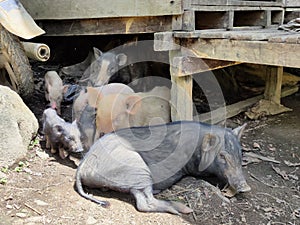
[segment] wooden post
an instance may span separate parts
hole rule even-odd
[[[269,100],[277,104],[280,104],[281,93],[281,89],[283,73],[283,67],[281,66],[275,67],[277,66],[268,66],[267,69],[266,80],[266,84],[265,88],[264,97],[266,100]]]
[[[176,57],[180,55],[180,50],[171,50],[173,51],[169,51],[170,71],[172,84],[171,93],[171,117],[172,121],[185,120],[193,120],[193,110],[192,91],[192,87],[193,87],[192,83],[193,81],[192,76],[181,76],[181,68],[176,68],[177,66],[181,67],[181,65],[175,65],[173,62],[174,57]]]

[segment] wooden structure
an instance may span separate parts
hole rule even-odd
[[[270,67],[264,98],[280,105],[282,71],[284,67],[295,67],[300,68],[300,33],[293,33],[277,29],[278,27],[289,20],[300,16],[300,0],[147,0],[116,0],[109,4],[104,0],[89,0],[83,1],[63,0],[21,0],[24,6],[49,36],[84,35],[129,34],[154,33],[154,50],[159,51],[169,51],[170,70],[172,81],[184,91],[180,93],[173,88],[171,96],[174,107],[172,114],[172,120],[183,119],[193,119],[192,94],[192,74],[242,63],[262,64]]]

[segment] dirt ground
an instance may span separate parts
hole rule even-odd
[[[109,208],[103,208],[79,196],[74,188],[74,178],[76,167],[71,161],[62,160],[44,149],[44,143],[39,135],[29,150],[27,157],[11,168],[1,168],[0,176],[6,179],[1,179],[0,190],[0,224],[6,225],[31,224],[125,224],[242,224],[300,224],[300,97],[300,92],[282,100],[284,105],[293,109],[293,111],[279,115],[269,117],[254,121],[247,121],[242,114],[229,120],[227,124],[239,124],[248,123],[246,130],[242,138],[242,142],[244,158],[244,173],[248,182],[252,189],[249,193],[235,195],[230,198],[225,196],[218,187],[200,179],[189,177],[185,178],[171,188],[157,195],[158,198],[181,201],[193,209],[194,213],[189,215],[177,216],[166,213],[141,213],[136,210],[134,199],[129,195],[110,191],[104,192],[96,190],[88,190],[99,198],[110,201],[111,205]],[[42,93],[38,92],[28,105],[40,121],[45,104]],[[70,105],[64,105],[64,111],[70,111]],[[36,79],[36,87],[40,84]],[[40,101],[42,106],[36,104]]]

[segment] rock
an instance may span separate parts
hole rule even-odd
[[[27,215],[26,213],[18,212],[20,213],[16,213],[16,216],[20,218],[24,218],[28,216]]]
[[[0,85],[0,148],[0,168],[12,165],[16,160],[20,159],[26,155],[29,144],[32,139],[36,134],[38,130],[38,122],[35,116],[25,104],[21,98],[18,94],[7,87]]]
[[[97,220],[93,217],[91,216],[90,215],[86,221],[86,224],[88,225],[92,225],[97,223]]]

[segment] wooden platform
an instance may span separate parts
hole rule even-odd
[[[300,68],[300,34],[279,30],[278,27],[292,19],[300,17],[300,0],[149,0],[116,0],[109,4],[104,0],[88,0],[84,1],[76,0],[21,0],[24,6],[49,36],[94,35],[154,33],[154,50],[159,51],[169,51],[169,55],[171,79],[178,88],[183,91],[179,92],[172,88],[171,95],[173,120],[182,119],[193,120],[192,94],[193,74],[242,63],[250,63],[266,65],[269,70],[264,98],[276,104],[280,104],[281,84],[283,67],[293,67]]]

